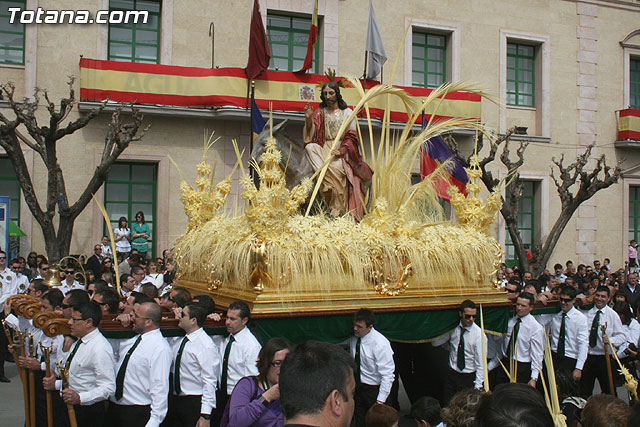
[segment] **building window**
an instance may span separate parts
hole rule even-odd
[[[271,53],[271,58],[269,66],[270,70],[291,71],[296,71],[301,69],[307,52],[308,41],[311,24],[311,18],[306,18],[293,16],[280,15],[269,13],[267,15],[267,35]],[[317,74],[318,73],[319,41],[319,36],[314,47],[312,66],[310,71]]]
[[[6,0],[1,3],[0,12],[0,63],[7,64],[24,65],[25,35],[25,24],[20,24],[17,20],[12,24],[9,23],[11,14],[7,9],[15,7],[25,11],[25,0]]]
[[[447,56],[446,47],[446,36],[437,34],[418,32],[414,31],[412,45],[412,85],[422,87],[435,88],[445,83],[446,79],[446,60]]]
[[[636,109],[640,109],[640,59],[635,59],[631,58],[630,61],[630,107]]]
[[[9,217],[18,227],[20,224],[20,185],[11,162],[8,157],[0,157],[0,195],[6,196],[10,196],[10,213]]]
[[[629,189],[629,241],[632,240],[640,241],[640,186],[630,186]]]
[[[516,106],[535,107],[535,47],[530,45],[514,43],[507,43],[507,104]]]
[[[150,63],[159,63],[160,31],[160,17],[161,5],[160,1],[146,0],[110,0],[110,11],[148,11],[147,23],[142,23],[142,18],[139,18],[138,23],[129,22],[120,24],[109,24],[108,60]]]
[[[523,181],[523,187],[522,196],[519,203],[519,206],[517,222],[523,244],[528,245],[529,249],[533,251],[535,234],[535,229],[536,223],[535,219],[536,199],[535,189],[536,185],[536,181]],[[505,261],[508,266],[511,267],[517,264],[518,260],[510,234],[507,229],[505,242],[506,250]]]
[[[117,227],[119,218],[124,216],[128,221],[129,229],[135,219],[135,215],[139,210],[144,213],[145,221],[149,226],[151,234],[149,253],[155,256],[155,250],[156,230],[154,226],[155,222],[157,191],[157,164],[129,162],[119,162],[112,165],[105,183],[104,198],[105,206],[108,213],[112,229]]]
[[[20,227],[20,214],[21,194],[20,185],[11,162],[8,157],[0,157],[0,195],[7,196],[10,198],[9,214],[9,218],[16,226]],[[7,255],[9,257],[17,256],[20,251],[20,239],[16,237],[11,236],[9,240],[9,244],[10,246]]]

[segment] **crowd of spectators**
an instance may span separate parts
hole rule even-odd
[[[47,258],[34,252],[7,262],[5,253],[0,251],[0,275],[12,284],[3,287],[0,307],[8,321],[14,314],[4,305],[8,288],[40,298],[44,311],[60,311],[69,320],[73,333],[60,342],[56,357],[70,365],[70,376],[78,376],[57,397],[59,405],[72,403],[79,413],[79,425],[103,425],[95,419],[107,417],[117,425],[179,426],[183,425],[264,426],[300,425],[329,426],[398,426],[401,417],[397,400],[398,364],[389,340],[374,328],[373,311],[360,309],[353,318],[353,336],[341,346],[309,341],[294,347],[282,338],[272,338],[261,345],[249,328],[251,317],[247,304],[236,302],[225,313],[217,312],[214,301],[207,295],[193,295],[178,284],[170,251],[152,260],[134,247],[117,246],[115,259],[106,237],[94,246],[92,255],[77,262],[69,261],[59,270],[61,286],[51,290],[44,282],[52,279]],[[447,379],[440,386],[442,395],[411,396],[410,416],[419,426],[552,426],[554,422],[542,392],[533,363],[529,363],[526,377],[513,384],[490,375],[492,392],[483,391],[482,359],[477,356],[484,336],[476,324],[476,305],[468,299],[459,306],[460,326],[432,344],[447,348]],[[540,327],[526,323],[534,307],[559,305],[567,314],[574,305],[582,307],[586,317],[592,304],[602,311],[601,300],[616,316],[622,326],[614,348],[624,366],[638,379],[638,347],[640,341],[638,267],[632,256],[624,267],[614,270],[608,259],[575,266],[570,260],[536,274],[503,265],[497,274],[498,286],[514,304],[515,315],[510,321],[508,335],[497,344],[504,351],[495,358],[508,357],[511,334],[520,327],[520,339]],[[574,371],[557,368],[556,377],[562,409],[568,419],[586,426],[637,426],[640,408],[624,396],[586,393]],[[124,328],[132,327],[137,336],[130,339],[108,339],[107,357],[94,357],[113,368],[106,378],[87,379],[82,372],[87,355],[77,350],[82,341],[99,333],[97,327],[102,319],[119,321]],[[164,338],[157,333],[161,318],[176,318],[186,337]],[[205,319],[220,321],[224,315],[228,336],[204,334]],[[41,370],[40,361],[23,355],[18,362],[25,369]],[[536,315],[535,320],[553,337],[552,318]],[[42,389],[58,390],[55,377],[41,376]],[[87,398],[86,387],[104,391],[99,400]],[[123,369],[147,388],[138,390],[126,376],[120,378]],[[153,361],[149,373],[133,354]],[[138,240],[144,232],[144,216],[137,219]],[[155,345],[146,349],[141,337],[152,337]],[[57,414],[57,425],[68,425],[63,412]],[[120,293],[115,289],[116,264],[120,275]],[[18,318],[14,325],[18,329],[27,327]],[[2,363],[11,357],[6,352],[0,356]],[[616,386],[622,385],[623,377],[616,375]],[[522,348],[533,359],[535,350]],[[554,355],[561,350],[555,338]],[[166,387],[148,381],[166,381]],[[1,370],[0,381],[9,381]],[[130,231],[124,221],[119,228]],[[608,344],[603,331],[599,339]],[[598,377],[601,389],[607,385]]]

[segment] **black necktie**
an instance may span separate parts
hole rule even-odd
[[[361,338],[358,338],[356,343],[355,354],[355,371],[354,373],[356,384],[359,385],[361,384],[360,371],[360,356],[361,342]]]
[[[512,334],[510,341],[509,346],[511,353],[511,358],[514,358],[516,353],[517,340],[521,322],[521,318],[519,317],[518,317],[513,329]]]
[[[181,391],[180,384],[180,366],[182,354],[185,346],[188,341],[188,337],[185,336],[181,343],[177,353],[175,364],[174,377],[174,390],[176,395],[179,395]]]
[[[559,357],[564,357],[565,355],[565,349],[566,323],[567,313],[563,313],[558,342],[557,351]]]
[[[467,330],[463,327],[461,327],[460,338],[458,347],[457,352],[457,366],[460,371],[463,371],[465,368],[465,363],[464,338],[464,334]]]
[[[226,346],[224,354],[222,367],[221,386],[220,388],[226,395],[227,391],[228,367],[229,355],[230,355],[231,347],[235,339],[233,335],[230,335],[229,340]]]
[[[597,344],[598,333],[601,311],[602,310],[598,310],[594,319],[592,323],[589,340],[589,344],[592,348],[596,346]]]
[[[140,334],[137,339],[133,345],[126,354],[121,366],[117,373],[116,380],[116,386],[115,397],[117,401],[122,398],[123,394],[124,380],[127,366],[131,355],[141,341],[142,337]]]
[[[83,340],[79,339],[78,340],[68,358],[66,362],[65,367],[66,371],[68,372],[71,362],[73,359],[82,341]]]

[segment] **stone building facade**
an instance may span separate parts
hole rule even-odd
[[[524,240],[538,245],[546,237],[561,208],[550,173],[551,158],[564,154],[568,161],[583,151],[585,146],[595,141],[594,156],[605,153],[611,165],[619,161],[624,172],[621,183],[596,195],[575,214],[560,239],[551,262],[570,260],[586,263],[609,256],[614,266],[624,263],[628,241],[640,234],[640,141],[618,141],[617,111],[640,106],[640,0],[401,0],[395,1],[373,0],[388,59],[381,78],[388,82],[397,56],[397,67],[392,83],[403,86],[432,85],[447,81],[475,82],[500,102],[482,101],[482,123],[502,134],[512,126],[527,127],[527,134],[517,137],[530,142],[521,176],[527,180],[521,215]],[[81,6],[88,11],[136,9],[153,11],[154,22],[145,28],[102,24],[27,24],[22,27],[0,28],[0,82],[13,81],[20,96],[31,96],[35,88],[46,88],[53,99],[65,96],[67,75],[79,76],[79,58],[146,62],[191,67],[245,67],[247,60],[252,0],[87,0]],[[221,137],[210,153],[210,162],[218,162],[217,179],[229,173],[237,159],[230,140],[237,139],[242,149],[249,147],[249,116],[246,111],[223,112],[210,108],[181,108],[168,105],[145,105],[146,122],[152,126],[143,139],[126,150],[115,173],[97,196],[113,208],[112,215],[142,209],[153,226],[154,251],[157,255],[184,231],[187,223],[179,200],[180,174],[171,164],[169,155],[180,165],[185,178],[192,183],[207,130]],[[332,67],[341,76],[362,76],[369,4],[368,0],[319,0],[319,33],[314,68],[320,74]],[[273,65],[290,72],[300,61],[300,45],[306,45],[304,33],[313,9],[313,0],[261,0],[261,12],[272,43]],[[66,138],[58,150],[71,200],[81,192],[99,158],[109,115],[106,111],[86,128]],[[72,251],[88,253],[105,230],[98,208],[90,205],[76,222]],[[39,228],[23,200],[11,215],[30,237],[21,239],[20,253],[45,249]],[[14,0],[18,8],[52,10],[77,9],[77,2],[45,0]],[[43,197],[46,173],[37,156],[25,148],[26,156],[39,195]],[[290,135],[300,132],[301,114],[278,113],[291,121]],[[227,204],[230,211],[241,205],[237,178]],[[499,241],[508,246],[504,225],[500,219],[493,229]],[[12,185],[10,170],[0,177],[0,195]],[[82,100],[74,114],[81,114],[95,104]],[[462,137],[463,148],[472,149],[472,137]],[[7,20],[7,11],[0,11],[2,23]]]

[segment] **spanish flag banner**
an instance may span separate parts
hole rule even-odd
[[[640,109],[624,109],[619,112],[618,125],[618,140],[640,140]]]
[[[306,56],[302,68],[297,72],[305,72],[312,67],[313,55],[313,50],[317,39],[318,27],[318,0],[314,0],[314,9],[310,29]]]
[[[86,101],[100,101],[108,98],[112,101],[173,106],[216,107],[235,107],[245,109],[247,81],[244,68],[200,68],[99,60],[81,58],[80,63],[80,98]],[[267,110],[271,102],[273,110],[280,111],[302,112],[306,103],[320,103],[320,85],[328,80],[325,75],[307,74],[266,70],[255,81],[255,98],[258,108]],[[476,121],[481,119],[481,95],[465,92],[453,92],[446,95],[444,101],[436,103],[426,111],[428,118],[435,113],[435,119],[458,117]],[[391,120],[404,123],[408,118],[402,101],[395,96],[391,100]],[[371,117],[382,119],[388,97],[378,97],[370,103]],[[408,94],[417,98],[418,104],[430,93],[430,89],[414,87],[402,87]],[[354,105],[360,100],[355,88],[342,88],[341,93],[348,105]],[[367,81],[367,87],[378,83]]]

